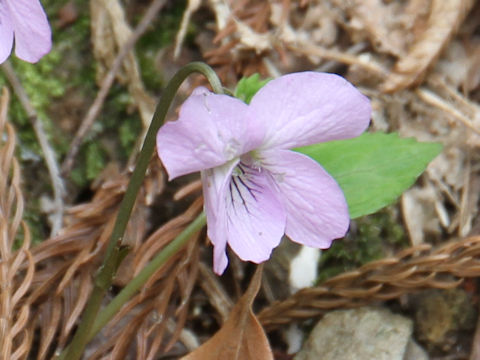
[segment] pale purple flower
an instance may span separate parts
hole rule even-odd
[[[269,82],[255,95],[249,105],[229,96],[213,94],[204,88],[197,88],[181,107],[179,119],[164,125],[157,134],[158,153],[171,179],[193,172],[201,171],[209,237],[214,246],[214,269],[217,274],[222,274],[227,265],[226,244],[243,260],[259,263],[268,259],[284,234],[296,242],[318,248],[328,248],[333,240],[344,236],[349,226],[348,208],[343,193],[337,183],[317,162],[306,156],[288,149],[327,141],[357,137],[368,127],[371,110],[369,100],[343,78],[332,74],[304,72],[286,75]]]
[[[0,63],[2,63],[7,59],[11,52],[15,37],[15,53],[22,60],[33,63],[37,62],[41,57],[49,52],[51,48],[51,30],[45,13],[39,0],[0,0]]]

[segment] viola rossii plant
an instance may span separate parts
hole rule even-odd
[[[306,72],[289,74],[270,81],[261,81],[255,76],[240,81],[233,97],[224,95],[221,83],[211,68],[202,63],[191,63],[182,68],[169,82],[160,100],[119,210],[102,265],[96,275],[93,289],[73,339],[57,360],[76,360],[80,358],[86,345],[141,287],[206,224],[208,236],[214,247],[214,271],[221,275],[228,264],[227,245],[243,260],[259,263],[266,261],[285,234],[295,242],[318,248],[328,248],[333,240],[345,236],[352,218],[372,213],[391,203],[412,184],[441,149],[441,145],[419,143],[413,139],[403,139],[394,134],[364,133],[370,121],[371,109],[369,100],[345,79],[333,74]],[[104,297],[111,285],[117,269],[130,247],[123,243],[123,235],[156,143],[158,153],[171,179],[199,171],[202,177],[205,210],[172,241],[167,245],[100,311]],[[201,87],[196,89],[181,107],[178,120],[161,125],[180,85],[193,71],[206,75],[215,93]]]

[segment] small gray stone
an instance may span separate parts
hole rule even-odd
[[[426,351],[412,339],[409,340],[406,351],[403,360],[429,360],[429,357]]]
[[[412,332],[413,325],[411,320],[402,316],[394,314],[383,308],[362,307],[357,309],[335,311],[329,313],[316,325],[302,349],[296,356],[294,360],[403,360]]]

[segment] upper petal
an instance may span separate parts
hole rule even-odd
[[[13,27],[11,23],[9,13],[8,15],[8,10],[5,5],[1,0],[0,2],[0,64],[4,62],[10,55],[13,43]]]
[[[224,95],[218,95],[210,92],[205,88],[197,88],[181,107],[178,121],[169,122],[162,126],[157,135],[157,149],[160,157],[167,170],[170,179],[189,173],[215,167],[225,163],[259,146],[263,138],[264,131],[262,126],[258,126],[247,118],[247,105],[240,100]]]
[[[255,118],[267,123],[267,131],[262,148],[266,149],[274,147],[278,147],[287,149],[326,141],[350,138],[360,135],[368,126],[370,119],[371,109],[369,100],[346,80],[338,75],[313,72],[302,72],[285,75],[269,82],[254,96],[250,104],[250,110]]]
[[[37,0],[4,0],[9,12],[14,29],[15,37],[15,52],[18,57],[26,61],[34,63],[38,61],[43,56],[51,50],[51,30],[45,13],[39,1]]]
[[[294,241],[308,246],[320,248],[328,248],[333,240],[345,236],[349,226],[349,216],[347,203],[341,189],[334,179],[316,162],[307,156],[288,150],[270,150],[261,154],[265,168],[271,172],[283,196],[283,200],[287,215],[287,220],[285,233]]]
[[[258,263],[265,261],[270,257],[272,251],[279,243],[285,231],[286,214],[277,189],[269,173],[262,169],[255,169],[242,162],[237,165],[229,179],[220,186],[214,186],[218,183],[217,179],[227,173],[226,166],[205,171],[204,190],[205,206],[207,217],[208,235],[215,247],[214,256],[215,265],[213,270],[220,275],[224,269],[224,259],[217,250],[217,246],[224,254],[226,241],[237,255],[243,260]],[[218,190],[216,194],[211,193]],[[221,171],[222,175],[217,174]]]

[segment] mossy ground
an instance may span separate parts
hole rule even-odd
[[[362,217],[352,222],[350,231],[346,238],[340,241],[334,241],[331,248],[323,252],[320,262],[319,283],[333,276],[358,267],[371,261],[380,259],[389,255],[401,248],[408,246],[408,238],[399,217],[396,206],[392,205],[372,215]]]
[[[69,25],[59,28],[59,11],[69,1],[45,0],[42,3],[48,15],[53,31],[53,50],[36,64],[29,64],[13,56],[10,60],[44,126],[48,138],[56,154],[57,161],[61,163],[69,149],[70,143],[82,119],[95,98],[98,88],[95,81],[96,63],[91,50],[89,5],[88,1],[74,0],[76,19]],[[83,193],[110,161],[124,163],[131,152],[141,131],[141,121],[137,111],[131,111],[132,99],[125,86],[114,85],[109,94],[101,113],[85,139],[76,160],[75,166],[67,179],[70,197],[67,201],[75,204],[75,194]],[[40,197],[52,194],[50,182],[40,147],[30,121],[16,97],[12,93],[9,113],[10,121],[14,124],[18,139],[18,155],[22,165],[26,203],[25,217],[31,230],[34,242],[38,242],[48,238],[49,226],[40,206]],[[150,29],[137,45],[136,49],[142,77],[148,90],[152,93],[158,94],[164,83],[163,75],[154,64],[158,51],[172,42],[178,29],[186,2],[182,0],[167,5]],[[145,9],[140,6],[139,12],[132,12],[132,23],[137,22]],[[0,86],[9,85],[2,72],[0,73]]]
[[[58,12],[68,1],[45,0],[43,3],[53,28],[54,44],[52,51],[37,64],[30,64],[11,56],[12,64],[44,125],[48,137],[57,155],[57,161],[61,162],[66,154],[77,127],[93,101],[97,90],[95,79],[96,64],[90,46],[90,22],[88,2],[78,0],[74,1],[78,13],[75,22],[59,30]],[[82,145],[74,168],[69,176],[69,188],[72,194],[83,193],[110,161],[124,163],[131,152],[141,130],[141,121],[137,112],[128,111],[133,101],[125,86],[114,85],[97,120]],[[321,280],[383,256],[389,247],[398,247],[406,241],[402,226],[391,208],[374,215],[362,218],[356,222],[356,229],[343,241],[336,242],[322,257]],[[16,128],[19,140],[19,154],[22,162],[25,181],[25,193],[27,198],[26,217],[36,242],[48,237],[48,225],[41,211],[39,197],[51,193],[49,178],[42,157],[42,153],[31,124],[17,99],[13,95],[10,107],[10,117]],[[143,81],[148,91],[158,95],[165,84],[165,79],[157,64],[158,53],[163,48],[172,44],[180,24],[186,1],[170,2],[135,47]],[[132,25],[138,22],[145,8],[140,4],[136,10],[128,12]],[[187,32],[186,45],[190,46],[195,29],[194,22]],[[8,83],[0,73],[0,86]],[[126,7],[135,7],[133,2]]]

